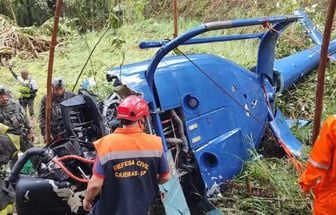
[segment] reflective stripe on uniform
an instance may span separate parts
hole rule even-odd
[[[21,81],[20,82],[19,91],[21,95],[21,97],[25,97],[27,98],[31,97],[31,92],[30,94],[31,89],[30,84],[30,80],[23,80]]]
[[[20,150],[20,137],[19,135],[11,134],[7,134],[12,143],[14,144],[16,149],[19,150]]]
[[[2,123],[0,123],[0,134],[1,134],[5,135],[9,128],[9,127]]]
[[[0,210],[0,215],[14,214],[13,213],[15,212],[15,208],[14,204],[11,204],[7,205],[4,209]]]
[[[154,157],[160,158],[162,155],[162,151],[158,150],[135,150],[133,151],[118,151],[112,152],[105,154],[99,158],[100,161],[102,165],[103,165],[109,161],[111,160],[120,159],[134,158],[135,157],[137,158]]]
[[[328,170],[330,166],[329,165],[321,164],[317,162],[310,158],[309,157],[308,162],[309,162],[314,166],[318,168]]]

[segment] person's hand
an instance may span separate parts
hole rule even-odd
[[[12,62],[8,62],[7,64],[9,69],[12,70],[13,69],[14,63]]]
[[[10,71],[12,71],[14,66],[14,63],[11,61],[2,59],[2,63],[5,67],[6,65]]]
[[[31,141],[32,142],[34,142],[34,136],[32,131],[30,130],[28,130],[27,137],[27,139]]]
[[[92,202],[87,200],[85,197],[83,201],[83,206],[84,210],[89,212],[92,208]]]
[[[302,195],[305,197],[310,197],[314,199],[315,199],[315,195],[312,189],[314,188],[312,187],[304,187],[302,188],[301,189]]]
[[[8,60],[4,58],[1,58],[1,64],[2,62],[3,66],[7,66],[9,69],[10,66]]]
[[[35,136],[31,133],[29,136],[30,141],[33,143],[35,140]]]

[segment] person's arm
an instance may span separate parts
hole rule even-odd
[[[159,176],[158,182],[159,184],[163,184],[169,181],[171,177],[171,175],[169,172],[165,174]]]
[[[30,120],[27,115],[22,106],[17,103],[17,104],[19,107],[19,111],[21,116],[23,116],[24,120],[24,127],[30,131],[32,127],[30,121]]]
[[[12,67],[13,66],[8,66],[8,68],[12,75],[16,80],[18,80],[18,76],[14,71]]]
[[[38,92],[38,88],[37,83],[35,80],[31,80],[30,84],[31,86],[31,88],[30,93],[34,95],[35,97],[37,90]]]
[[[167,155],[163,152],[161,157],[160,160],[159,169],[158,173],[159,173],[158,179],[158,183],[161,184],[162,184],[166,183],[171,177],[168,162],[166,156]]]
[[[83,203],[84,210],[89,211],[90,211],[93,205],[93,202],[95,198],[100,192],[104,181],[105,173],[104,169],[100,162],[98,158],[96,158],[94,165],[92,170],[93,174],[88,184],[86,193],[84,198]]]
[[[324,122],[319,134],[319,135],[309,156],[308,164],[306,169],[299,179],[299,183],[304,194],[308,194],[311,192],[312,188],[316,186],[319,181],[327,174],[332,163],[332,159],[334,155],[335,150],[333,141],[335,141],[336,135],[336,116],[331,116]]]
[[[95,198],[100,192],[104,181],[104,178],[99,177],[95,175],[93,175],[90,180],[88,184],[86,193],[84,198],[83,203],[84,210],[89,211],[90,211],[93,205],[92,205]]]
[[[35,80],[31,80],[30,85],[30,93],[33,99],[34,98],[36,97],[36,94],[38,90],[37,84]]]
[[[25,130],[24,132],[26,136],[27,139],[31,141],[34,141],[34,137],[32,131],[32,126],[29,118],[21,105],[17,104],[20,106],[20,115],[23,116],[24,120],[24,126]]]

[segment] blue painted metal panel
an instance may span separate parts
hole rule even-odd
[[[160,191],[163,195],[163,202],[166,214],[169,215],[190,215],[190,212],[180,183],[179,182],[179,176],[177,171],[175,167],[174,160],[170,151],[168,151],[167,156],[167,157],[171,171],[172,178],[166,183],[159,186],[160,190]]]
[[[270,126],[275,134],[275,136],[281,138],[291,152],[296,156],[300,156],[301,154],[302,145],[300,141],[292,134],[286,121],[280,110],[276,110],[275,116],[274,120],[270,121]]]
[[[277,31],[268,30],[270,31],[266,32],[261,41],[259,46],[258,53],[258,57],[257,61],[256,72],[261,75],[260,76],[261,83],[263,84],[264,80],[267,78],[271,80],[274,78],[274,72],[273,67],[274,67],[275,45],[277,40],[279,36],[278,32],[282,32],[291,22],[289,21],[285,21],[280,23],[278,23],[271,27]]]
[[[145,79],[145,71],[149,62],[150,61],[144,61],[142,62],[125,65],[121,67],[114,68],[111,70],[107,71],[107,75],[111,76],[115,75],[119,77],[119,75],[121,75],[120,80],[121,80],[123,84],[125,84],[131,88],[131,89],[144,94],[144,97],[148,103],[153,102],[154,97],[153,96],[149,88]]]
[[[303,19],[300,19],[299,22],[303,25],[306,30],[306,31],[312,39],[317,45],[322,45],[322,35],[313,24],[312,22],[304,12],[305,11],[299,10],[298,10],[293,13],[296,15],[298,15],[303,17]]]
[[[311,56],[305,52],[286,60],[276,62],[274,67],[274,50],[276,41],[279,35],[276,31],[268,31],[263,33],[206,38],[192,38],[202,33],[213,30],[269,23],[274,24],[273,28],[280,32],[284,30],[290,22],[297,20],[301,16],[288,16],[207,23],[196,28],[170,41],[164,41],[144,43],[144,47],[162,46],[152,60],[128,66],[122,67],[122,80],[133,89],[144,93],[146,98],[150,103],[155,128],[158,135],[164,137],[157,107],[162,111],[174,108],[181,108],[186,129],[186,134],[197,161],[204,182],[209,190],[238,173],[248,156],[248,149],[259,146],[260,140],[264,133],[266,123],[273,120],[271,109],[267,102],[273,103],[275,87],[273,87],[274,69],[281,75],[282,86],[287,86],[302,75],[296,68],[294,74],[285,66],[292,61],[305,60],[305,65],[300,66],[300,70],[310,69],[311,65],[304,56]],[[179,45],[240,39],[246,39],[248,37],[261,39],[258,54],[256,74],[228,60],[216,56],[203,54],[182,56],[165,57],[168,53]],[[282,127],[281,116],[277,115],[271,126],[275,124]],[[291,136],[286,133],[276,132],[284,140],[291,140]],[[312,64],[317,65],[315,59]],[[293,150],[298,149],[294,145]],[[113,71],[118,74],[118,70]]]
[[[312,120],[298,119],[290,119],[286,118],[286,122],[289,128],[291,128],[295,126],[299,126],[297,127],[302,128],[308,125],[312,122]]]
[[[205,37],[193,38],[188,40],[180,45],[188,45],[197,44],[210,43],[219,42],[230,41],[248,39],[261,39],[261,37],[265,34],[263,33],[256,33],[252,34],[247,34],[231,35],[223,36]],[[161,40],[159,41],[146,41],[142,42],[139,44],[139,48],[143,49],[160,47],[168,43],[171,40]]]
[[[195,28],[187,32],[172,40],[160,48],[153,59],[151,61],[146,72],[146,79],[151,90],[153,92],[155,91],[154,84],[154,74],[159,63],[168,53],[180,45],[192,38],[205,32],[210,31],[222,29],[241,27],[247,26],[258,25],[262,25],[267,22],[271,24],[276,23],[282,23],[275,26],[279,30],[283,30],[289,22],[293,22],[302,17],[298,16],[276,16],[274,17],[266,17],[257,18],[234,20],[222,21],[206,23]],[[272,41],[273,37],[266,36],[263,40],[263,45],[259,45],[262,47],[267,45],[267,41],[270,37]],[[268,35],[275,35],[275,32],[268,31]],[[260,48],[261,52],[267,54],[263,50],[267,49]],[[274,53],[274,50],[268,49],[266,50]],[[266,59],[271,60],[273,64],[273,60],[268,57]],[[262,70],[258,70],[258,66],[256,71],[264,71]],[[271,46],[274,48],[273,41]]]
[[[278,75],[280,83],[279,90],[280,92],[286,89],[301,78],[303,75],[317,67],[320,59],[320,53],[322,41],[322,36],[315,26],[313,26],[312,21],[308,17],[302,10],[299,10],[294,13],[304,18],[299,20],[305,29],[308,34],[317,45],[313,47],[289,56],[275,61],[274,66],[275,71]],[[330,42],[328,51],[331,56],[336,53],[336,40]]]
[[[242,109],[246,103],[246,99],[251,104],[255,99],[252,98],[257,96],[259,100],[263,98],[260,94],[261,89],[256,74],[230,61],[213,55],[201,54],[187,56],[193,63],[197,64],[201,71],[192,64],[183,56],[178,56],[166,57],[159,65],[155,80],[155,85],[157,86],[161,109],[165,110],[183,105],[185,108],[187,118],[191,118],[215,109],[219,107],[224,103],[230,104],[235,103],[230,97],[236,97],[235,99],[242,104]],[[108,74],[118,75],[121,74],[121,80],[130,87],[136,91],[144,93],[145,99],[151,103],[153,99],[148,88],[145,81],[144,70],[149,61],[145,61],[140,63],[132,64],[121,67],[121,73],[118,67],[108,72]],[[194,110],[190,109],[183,101],[183,97],[189,94],[194,95],[203,101],[207,101],[207,103],[201,102],[199,108]],[[202,72],[206,73],[219,83],[225,90],[226,94],[210,80]],[[250,92],[256,92],[252,95]]]
[[[248,149],[252,147],[247,140],[242,142],[242,135],[241,130],[237,128],[237,129],[229,131],[214,139],[210,141],[205,145],[198,148],[194,150],[195,155],[198,162],[199,168],[207,190],[209,194],[213,193],[219,185],[223,183],[228,179],[232,178],[232,176],[239,173],[245,160],[247,159],[248,155]]]
[[[190,142],[192,150],[193,149],[200,147],[210,141],[210,140],[238,127],[234,119],[233,110],[231,106],[225,106],[221,108],[206,114],[202,114],[201,116],[186,122],[187,132]]]
[[[213,209],[215,210],[212,210],[206,213],[206,215],[223,215],[223,212],[218,209]]]
[[[222,168],[210,173],[211,177],[206,177],[202,175],[204,182],[211,188],[214,184],[218,184],[221,182],[215,174],[221,172],[221,177],[229,178],[240,171],[242,165],[242,161],[247,158],[247,149],[245,145],[248,136],[250,147],[258,147],[261,139],[263,135],[268,114],[263,91],[260,84],[257,74],[241,67],[228,60],[216,56],[204,54],[197,55],[187,55],[193,64],[183,56],[166,57],[160,64],[157,72],[155,75],[155,83],[162,110],[177,107],[182,107],[187,130],[186,134],[189,140],[190,146],[195,152],[196,158],[199,165],[202,169],[206,165],[201,158],[205,152],[217,153],[224,161],[228,155],[242,158],[229,168]],[[219,154],[216,150],[227,143],[222,141],[223,134],[229,133],[236,129],[244,132],[244,136],[239,135],[235,138],[236,144],[229,147]],[[133,88],[132,84],[137,82],[126,81],[128,79],[133,80],[132,75],[135,75],[144,79],[143,72],[135,73],[132,67],[129,74],[123,76],[123,79]],[[185,96],[192,96],[198,99],[200,104],[195,108],[189,107],[185,101]],[[273,89],[270,85],[268,89]],[[143,88],[147,85],[141,85]]]
[[[175,65],[184,65],[187,60],[180,56],[174,56],[172,57],[167,57],[161,61],[158,67],[158,71],[155,76],[156,76],[155,83],[160,89],[159,93],[160,99],[160,106],[161,110],[165,110],[173,108],[180,106],[181,101],[177,92],[175,81],[177,77],[174,74],[177,69],[180,69]],[[107,70],[107,75],[114,75],[118,76],[121,75],[121,81],[132,89],[136,91],[144,94],[146,101],[150,103],[153,102],[154,98],[148,86],[145,75],[145,71],[150,62],[149,60],[141,62],[125,65],[120,68],[114,68],[108,72]]]
[[[274,62],[274,70],[279,74],[280,86],[280,92],[286,89],[301,78],[304,75],[308,72],[317,67],[320,59],[320,52],[321,46],[318,45],[311,48],[281,59]],[[329,46],[329,54],[332,54],[336,52],[336,41],[332,41]]]
[[[223,179],[228,179],[239,173],[242,167],[243,161],[247,159],[248,155],[248,150],[251,148],[258,148],[263,135],[267,118],[267,111],[265,108],[264,100],[262,98],[257,109],[256,107],[257,112],[251,110],[250,114],[253,114],[257,119],[253,118],[245,112],[236,104],[232,106],[226,106],[206,114],[202,114],[198,117],[186,122],[187,134],[191,147],[194,151],[202,176],[204,182],[207,186],[207,189],[212,190],[214,185],[218,185],[226,181]],[[203,157],[208,155],[206,154],[209,153],[218,159],[220,165],[212,167],[209,171],[207,162]],[[227,161],[231,161],[230,165],[224,165]],[[232,138],[233,133],[238,133]],[[230,142],[230,146],[227,146],[228,142]],[[232,159],[232,157],[238,158],[240,159]]]
[[[188,63],[183,69],[178,72],[176,83],[180,97],[183,102],[182,105],[185,112],[185,118],[188,120],[199,116],[222,107],[224,105],[230,105],[233,101],[206,76],[194,66],[190,63]],[[202,59],[193,60],[194,63],[213,79],[218,81],[221,86],[226,92],[234,97],[238,96],[233,93],[231,87],[237,84],[238,81],[234,72],[234,65],[220,58],[206,54]],[[196,108],[190,108],[185,101],[186,96],[192,96],[198,99],[200,105]]]
[[[155,97],[159,94],[154,84],[154,75],[161,60],[171,51],[181,44],[194,37],[207,31],[237,27],[266,24],[266,22],[271,23],[279,23],[275,25],[275,29],[282,30],[291,22],[295,21],[301,17],[298,16],[283,16],[279,17],[257,18],[250,19],[223,21],[208,23],[195,28],[192,30],[183,34],[164,45],[158,50],[155,56],[151,61],[146,72],[146,78],[150,90]],[[273,58],[270,59],[267,52],[270,51],[270,56],[274,56],[274,47],[277,36],[274,32],[268,31],[262,39],[260,45],[258,58],[257,73],[261,75],[261,83],[264,84],[264,75],[273,78]],[[158,112],[153,115],[153,121],[156,133],[164,139],[162,127]],[[157,110],[159,98],[156,98],[150,104],[151,111]],[[220,83],[215,83],[212,74],[208,76],[206,72],[202,74],[206,75],[209,80],[211,76],[212,81],[223,93],[223,89]],[[261,60],[263,56],[267,56],[263,62]],[[221,99],[223,97],[217,97],[214,101]],[[267,45],[268,39],[271,45]],[[212,92],[211,94],[216,94],[216,92]],[[198,96],[202,96],[202,92]],[[188,94],[183,96],[189,96]],[[230,97],[228,93],[226,94]]]

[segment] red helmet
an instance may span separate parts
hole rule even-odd
[[[124,119],[132,121],[137,121],[143,117],[145,116],[149,116],[149,109],[147,104],[145,100],[139,96],[133,95],[131,95],[122,100],[118,107],[117,112],[117,119]]]

